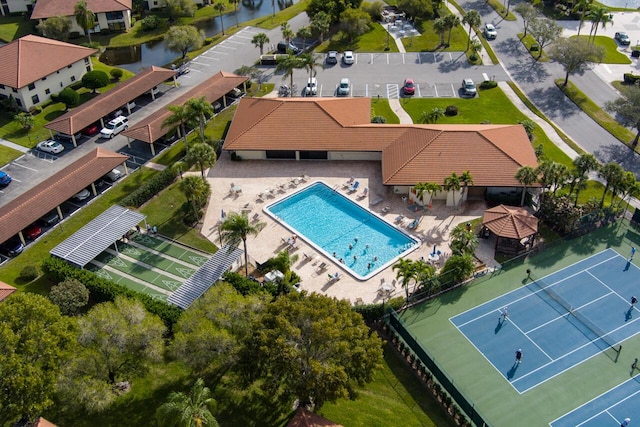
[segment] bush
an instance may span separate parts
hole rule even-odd
[[[73,31],[69,33],[69,39],[71,39],[71,40],[80,38],[81,36],[80,32],[76,31]]]
[[[90,292],[91,296],[93,302],[98,303],[112,301],[119,295],[140,301],[149,312],[158,316],[162,319],[169,330],[171,330],[173,326],[180,318],[182,310],[176,306],[172,305],[160,300],[155,299],[149,295],[134,291],[124,286],[100,277],[90,271],[76,268],[59,258],[49,257],[43,261],[42,268],[44,272],[50,280],[57,283],[69,279],[76,279],[85,285]]]
[[[141,23],[141,27],[143,31],[151,31],[157,29],[160,25],[161,22],[159,17],[156,15],[149,15],[143,19]]]
[[[529,50],[534,52],[538,52],[540,49],[539,45],[537,44],[532,44]]]
[[[638,80],[640,80],[640,75],[634,75],[631,73],[624,73],[623,76],[623,82],[624,84],[635,85]]]
[[[213,43],[213,38],[205,38],[204,43],[205,46],[209,45]]]
[[[117,81],[119,81],[123,75],[123,70],[119,68],[114,68],[110,70],[110,74],[113,79]]]
[[[94,90],[107,86],[110,82],[110,79],[106,72],[99,70],[94,70],[85,74],[81,79],[82,83],[86,88]]]
[[[33,116],[41,113],[42,111],[43,110],[39,107],[37,106],[33,106],[29,108],[29,113]]]
[[[20,277],[19,277],[21,281],[30,282],[34,280],[38,277],[38,272],[36,267],[32,265],[27,265],[22,269],[20,273]]]
[[[380,115],[376,115],[371,119],[371,123],[383,124],[387,122],[387,121],[386,117]]]
[[[122,199],[119,203],[122,206],[127,207],[129,206],[137,208],[149,200],[162,190],[171,184],[176,179],[176,172],[171,168],[167,168],[154,176],[143,184],[143,185],[128,196]]]
[[[445,115],[448,116],[454,116],[458,115],[459,110],[457,106],[454,105],[450,105],[446,107],[445,111]]]
[[[76,315],[80,309],[88,304],[90,294],[89,291],[81,282],[76,279],[68,279],[52,287],[49,297],[52,302],[59,307],[62,314],[67,315]]]
[[[490,89],[497,87],[498,83],[497,82],[492,80],[487,80],[489,81],[483,81],[479,86],[479,88],[483,90]]]
[[[58,101],[64,103],[67,108],[72,107],[78,104],[80,98],[78,93],[73,89],[68,87],[64,89],[58,94]]]

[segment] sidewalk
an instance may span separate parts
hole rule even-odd
[[[30,149],[14,143],[3,139],[0,139],[0,145],[4,146],[23,153],[26,153],[30,151]]]

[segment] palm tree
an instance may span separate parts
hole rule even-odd
[[[445,110],[439,107],[434,107],[431,111],[427,112],[423,112],[421,117],[420,120],[421,123],[436,123],[438,119],[444,116],[445,114]]]
[[[633,172],[626,171],[622,179],[620,191],[620,200],[617,206],[619,207],[627,198],[633,197],[637,197],[640,193],[640,182],[637,181],[635,176]],[[625,208],[625,214],[626,212],[626,206]]]
[[[177,171],[179,173],[181,181],[183,178],[183,172],[187,170],[189,168],[186,162],[179,160],[178,160],[171,165],[171,169],[175,172]]]
[[[239,5],[241,0],[229,0],[234,6],[234,12],[236,24],[236,27],[239,27],[238,19]]]
[[[574,7],[573,11],[578,11],[580,15],[578,31],[577,35],[579,36],[584,21],[585,15],[588,11],[588,10],[591,6],[592,2],[592,0],[577,0],[574,5]]]
[[[416,277],[416,265],[412,260],[401,258],[392,266],[392,270],[396,271],[396,278],[401,281],[402,286],[405,290],[406,294],[406,300],[409,301],[409,285]]]
[[[455,195],[456,192],[460,191],[461,187],[460,179],[458,175],[454,172],[452,174],[444,179],[444,183],[443,188],[447,191],[453,191],[453,202],[454,206],[457,206]]]
[[[248,277],[248,258],[247,245],[246,241],[248,236],[256,236],[266,225],[262,221],[252,226],[246,214],[246,213],[239,214],[231,211],[220,226],[221,236],[221,240],[231,247],[229,248],[238,247],[241,241],[244,247],[245,267],[245,273]]]
[[[442,186],[436,183],[428,182],[425,186],[426,190],[429,195],[429,201],[428,206],[429,204],[430,208],[433,200],[433,197],[442,190]]]
[[[305,53],[300,55],[299,55],[298,59],[301,66],[305,68],[309,73],[309,77],[310,79],[316,76],[315,67],[323,67],[323,61],[318,57],[312,53]]]
[[[260,51],[260,55],[264,55],[263,48],[264,50],[264,45],[270,42],[270,40],[267,35],[266,33],[259,33],[255,35],[254,36],[251,41],[254,45],[254,46],[259,47]]]
[[[473,231],[467,230],[467,228],[463,226],[458,226],[453,229],[451,233],[451,245],[452,253],[456,255],[462,255],[466,253],[473,254],[479,243],[477,236]]]
[[[187,138],[186,126],[192,118],[191,114],[188,110],[186,104],[180,105],[170,105],[167,107],[173,114],[166,118],[162,123],[162,127],[167,127],[178,128],[178,131],[181,137],[183,137],[186,152],[187,154],[189,150]]]
[[[292,38],[294,37],[294,33],[291,29],[288,22],[286,21],[281,24],[280,29],[281,29],[282,35],[287,44],[288,47],[290,43]]]
[[[460,181],[463,187],[463,194],[468,197],[468,187],[473,185],[474,183],[472,174],[467,170],[468,171],[463,171],[463,172],[460,176]]]
[[[194,176],[188,176],[180,181],[179,187],[187,199],[191,204],[194,211],[195,218],[199,221],[200,215],[199,208],[205,205],[211,191],[209,183],[202,177]]]
[[[85,32],[88,36],[90,45],[92,43],[90,30],[94,28],[96,24],[96,17],[93,11],[89,9],[85,0],[80,0],[74,7],[74,16],[78,24]]]
[[[576,206],[577,204],[580,190],[584,189],[583,183],[587,181],[589,172],[599,170],[600,164],[594,155],[590,153],[585,153],[572,160],[576,170],[575,179],[576,177]],[[572,186],[570,193],[574,190]]]
[[[444,46],[445,42],[444,39],[445,33],[447,30],[447,24],[444,18],[437,18],[433,23],[433,29],[440,37],[440,46]]]
[[[320,43],[324,42],[324,37],[326,33],[330,30],[331,23],[331,19],[327,13],[323,11],[319,11],[321,12],[316,13],[311,20],[311,27],[314,33],[319,34]]]
[[[157,422],[162,426],[171,426],[200,427],[204,426],[211,427],[218,427],[218,423],[212,414],[215,406],[215,401],[211,396],[209,388],[205,387],[203,381],[200,377],[193,386],[189,395],[181,392],[172,392],[169,396],[168,401],[159,407],[156,413]]]
[[[216,153],[213,147],[206,143],[202,142],[192,145],[190,152],[184,157],[188,165],[197,164],[201,171],[201,175],[203,179],[205,177],[204,172],[205,169],[211,166],[216,162],[217,158]]]
[[[593,41],[595,44],[595,39],[599,25],[604,29],[608,23],[612,21],[609,11],[606,7],[600,6],[592,6],[589,10],[588,16],[592,24],[589,36],[590,40],[593,35]]]
[[[603,207],[606,194],[610,187],[617,187],[619,183],[623,178],[624,170],[621,166],[614,162],[610,162],[602,166],[598,174],[601,178],[605,180],[606,182],[602,198],[600,204],[600,208]],[[613,201],[613,194],[612,199]]]
[[[449,46],[452,32],[452,29],[459,25],[460,25],[461,22],[459,17],[450,13],[443,18],[447,28],[448,32],[447,46]]]
[[[301,68],[301,61],[295,56],[290,54],[279,59],[276,68],[276,72],[283,72],[283,80],[286,80],[288,76],[290,79],[290,87],[291,89],[290,96],[293,96],[293,71],[298,68]]]
[[[418,286],[422,289],[426,289],[429,294],[433,288],[438,282],[434,280],[436,271],[435,267],[423,261],[414,261],[416,287]],[[414,290],[415,293],[415,287]]]
[[[521,205],[523,207],[527,188],[538,180],[538,175],[536,171],[533,167],[529,166],[524,166],[519,168],[515,175],[515,177],[523,186],[521,201]]]
[[[469,28],[468,33],[468,42],[466,50],[468,51],[470,46],[473,28],[479,26],[481,22],[481,17],[478,11],[474,10],[469,10],[465,15],[462,21],[464,24],[468,24]]]
[[[190,115],[192,120],[194,119],[198,121],[201,142],[205,142],[205,134],[204,136],[205,126],[208,118],[212,117],[214,114],[214,110],[212,104],[206,100],[204,96],[198,98],[192,98],[187,101],[186,104],[187,113]]]
[[[417,199],[424,204],[424,193],[428,191],[428,184],[426,183],[419,182],[415,184],[413,188],[415,192]]]
[[[226,6],[224,2],[222,1],[217,1],[213,6],[214,10],[218,11],[220,19],[222,32],[221,30],[221,32],[223,36],[225,35],[223,19],[222,20],[222,15],[225,10],[226,10]]]
[[[311,38],[312,34],[311,29],[307,26],[303,26],[297,31],[296,36],[297,37],[302,39],[302,51],[304,51],[306,47],[306,39]]]

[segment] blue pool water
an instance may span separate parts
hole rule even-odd
[[[397,260],[401,256],[405,255],[418,247],[419,241],[384,221],[348,198],[321,182],[317,182],[281,200],[266,207],[265,211],[292,231],[334,261],[336,265],[346,270],[360,280],[366,280]]]

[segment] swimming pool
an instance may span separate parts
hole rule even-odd
[[[350,199],[321,182],[316,182],[291,195],[264,208],[264,212],[280,222],[316,249],[334,261],[335,264],[360,280],[367,280],[403,256],[418,248],[420,244],[418,240],[386,222]]]

